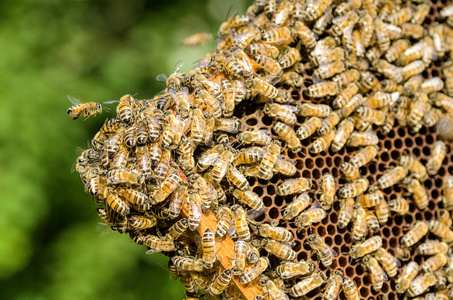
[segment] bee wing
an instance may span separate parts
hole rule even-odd
[[[298,110],[296,106],[288,105],[281,105],[284,107],[289,111],[292,112],[296,112]]]
[[[235,235],[236,231],[235,221],[233,219],[229,228],[228,233],[230,237]]]
[[[155,249],[150,248],[147,252],[146,250],[146,254],[152,254],[160,252],[161,251],[159,251]]]
[[[337,257],[338,255],[338,253],[332,248],[330,248],[331,253],[333,257]]]
[[[262,209],[256,210],[251,209],[247,211],[247,216],[254,219],[263,214],[265,209],[263,205]]]
[[[168,91],[170,95],[173,99],[175,102],[176,103],[178,103],[179,102],[177,96],[176,97],[177,92],[175,90],[171,89]]]
[[[72,95],[67,95],[68,100],[74,105],[82,104],[81,100],[76,97]]]
[[[175,66],[175,73],[179,72],[180,68],[181,69],[183,65],[183,59],[182,59],[178,61]]]
[[[166,83],[168,78],[165,74],[160,74],[156,76],[156,81],[163,82],[161,83]]]

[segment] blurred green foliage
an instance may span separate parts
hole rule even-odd
[[[111,106],[112,112],[93,117],[84,122],[82,118],[73,122],[65,113],[70,104],[66,97],[69,93],[87,101],[106,101],[116,99],[127,93],[137,94],[136,98],[150,98],[165,87],[154,79],[158,73],[171,74],[178,59],[184,59],[183,71],[190,71],[195,61],[214,49],[215,42],[193,49],[187,49],[180,46],[182,38],[197,32],[208,31],[214,34],[228,13],[244,12],[251,0],[147,1],[140,0],[120,1],[58,0],[0,1],[0,143],[0,187],[1,193],[0,232],[0,299],[183,299],[183,290],[178,281],[171,281],[166,267],[167,259],[161,255],[144,255],[145,249],[129,241],[128,236],[118,234],[99,224],[94,202],[84,191],[77,174],[69,172],[78,155],[75,150],[78,145],[84,149],[107,117],[112,117],[116,107]]]

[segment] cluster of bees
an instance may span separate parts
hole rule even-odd
[[[221,25],[216,50],[203,57],[191,71],[185,74],[179,73],[181,63],[169,77],[160,76],[166,83],[166,90],[152,99],[138,100],[127,94],[118,101],[117,117],[107,120],[91,142],[92,146],[78,158],[76,166],[87,191],[96,198],[98,215],[115,231],[128,234],[135,243],[148,246],[148,253],[160,252],[170,257],[169,269],[186,287],[187,300],[207,295],[231,299],[247,298],[236,290],[249,285],[258,287],[253,299],[286,299],[304,296],[317,289],[328,300],[338,299],[341,289],[346,299],[362,299],[355,281],[343,274],[343,270],[330,268],[337,254],[321,236],[312,232],[339,200],[338,228],[351,228],[353,243],[350,247],[349,258],[360,262],[368,273],[374,291],[379,292],[387,278],[395,278],[396,292],[423,299],[452,299],[453,259],[450,245],[453,241],[450,212],[453,208],[453,176],[445,176],[442,201],[437,220],[417,221],[404,236],[396,250],[383,247],[380,229],[393,214],[402,215],[409,213],[410,202],[402,196],[388,201],[385,195],[396,185],[402,186],[420,211],[429,205],[429,196],[423,182],[430,176],[436,176],[447,154],[447,145],[441,141],[436,142],[425,165],[410,153],[401,156],[395,166],[383,172],[374,185],[361,173],[376,158],[381,149],[377,132],[385,136],[396,126],[407,127],[415,134],[424,126],[431,127],[437,124],[445,137],[451,134],[453,105],[453,65],[448,61],[443,64],[443,77],[426,78],[425,70],[451,53],[453,37],[453,4],[440,11],[439,19],[443,23],[423,24],[431,9],[429,2],[419,1],[353,0],[345,1],[319,0],[256,0],[243,15],[236,15]],[[350,159],[340,164],[341,179],[325,172],[319,182],[296,175],[297,169],[287,153],[311,156],[354,152]],[[256,220],[267,212],[263,200],[250,186],[249,179],[256,178],[270,185],[277,175],[280,179],[275,192],[280,197],[295,196],[282,211],[283,219],[272,223]],[[271,130],[243,124],[244,108],[262,112],[272,120]],[[295,231],[305,233],[306,243],[315,254],[319,262],[299,259],[294,249]],[[102,106],[97,102],[72,105],[67,111],[74,119],[102,112]],[[220,254],[219,245],[230,239],[234,240],[233,258]],[[414,253],[429,257],[421,266],[410,260]],[[215,224],[201,225],[209,215],[214,215]],[[293,99],[293,91],[301,90],[304,100]],[[421,242],[430,231],[435,237]]]

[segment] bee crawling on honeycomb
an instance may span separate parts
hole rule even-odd
[[[225,299],[285,299],[302,297],[313,299],[399,299],[403,298],[453,299],[453,230],[451,222],[452,199],[451,114],[453,110],[452,52],[453,46],[453,4],[417,1],[327,0],[256,0],[246,11],[221,24],[216,49],[199,60],[197,65],[186,74],[179,73],[182,62],[177,63],[174,74],[158,77],[168,85],[164,93],[147,100],[139,100],[128,94],[119,99],[115,118],[107,120],[77,161],[76,166],[86,190],[97,199],[98,214],[106,224],[119,233],[128,233],[132,241],[147,248],[147,253],[161,253],[169,257],[169,270],[179,278],[186,290],[186,299],[198,299],[204,296]],[[71,107],[68,112],[74,119],[102,112],[102,106],[92,102]]]

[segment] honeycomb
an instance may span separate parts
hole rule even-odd
[[[247,177],[251,190],[259,196],[265,207],[264,213],[255,218],[255,222],[262,224],[266,223],[285,228],[293,233],[294,237],[292,248],[297,254],[297,260],[306,260],[312,262],[329,277],[335,270],[342,270],[344,276],[353,280],[358,287],[360,298],[365,299],[404,299],[405,295],[398,295],[395,291],[395,283],[393,279],[385,280],[380,291],[375,291],[368,273],[361,264],[361,259],[353,260],[348,253],[353,245],[351,221],[346,228],[340,229],[338,225],[340,202],[335,201],[324,220],[305,229],[298,228],[293,221],[286,221],[282,214],[284,207],[293,201],[294,195],[284,196],[277,195],[277,186],[289,178],[277,173],[269,180],[252,177]],[[441,139],[436,127],[422,126],[418,132],[412,132],[409,127],[396,126],[386,135],[381,134],[378,127],[374,125],[373,130],[377,133],[379,150],[375,160],[360,169],[360,176],[368,180],[370,187],[375,186],[382,173],[395,166],[402,155],[410,154],[425,164],[435,143]],[[438,173],[434,176],[430,176],[423,184],[429,196],[429,203],[426,209],[420,210],[409,200],[409,212],[402,217],[392,212],[386,224],[381,224],[379,231],[373,234],[382,237],[382,247],[395,256],[402,237],[415,222],[421,220],[427,221],[435,219],[443,204],[437,200],[442,196],[443,178],[447,175],[453,173],[453,155],[447,155]],[[359,148],[345,147],[335,153],[330,150],[315,154],[309,152],[309,147],[316,138],[316,135],[301,141],[303,149],[296,153],[283,146],[281,155],[295,166],[297,170],[293,178],[303,177],[311,179],[313,186],[307,193],[315,201],[320,201],[320,182],[323,174],[333,174],[337,187],[346,183],[340,172],[340,164],[349,161]],[[273,129],[274,120],[263,112],[264,103],[258,103],[251,101],[245,101],[235,107],[234,116],[241,122],[241,132],[251,129],[266,130],[275,141],[280,139]],[[332,99],[307,97],[306,89],[317,81],[313,76],[313,70],[306,64],[302,86],[298,88],[282,85],[291,97],[288,103],[297,105],[305,103],[330,104]],[[338,254],[329,268],[319,263],[317,255],[306,242],[307,236],[315,232]],[[422,74],[426,80],[437,76],[446,81],[442,69],[449,57],[445,56],[430,65]],[[422,24],[426,29],[432,24],[439,21],[439,12],[448,2],[432,1],[429,15]],[[407,191],[397,184],[383,190],[386,203],[399,196],[407,195]],[[281,261],[261,248],[260,253],[262,257],[269,257],[270,263],[269,270],[274,270]],[[305,295],[305,299],[322,299],[321,289],[317,288]],[[412,250],[410,259],[421,265],[427,257],[415,255]],[[240,148],[240,144],[234,135],[230,135],[231,146]],[[293,129],[297,130],[306,119],[299,116]],[[229,298],[242,299],[236,290],[228,292]],[[188,239],[191,244],[197,237],[197,233],[188,233]],[[438,238],[430,233],[420,241]],[[200,224],[199,235],[207,228],[207,224]],[[448,154],[453,148],[451,142],[446,141]],[[290,287],[296,283],[296,278],[286,281]],[[256,282],[250,285],[264,295]],[[338,298],[346,299],[342,290]],[[213,218],[210,212],[207,217]],[[447,93],[445,87],[442,92]],[[182,213],[187,215],[187,210]]]

